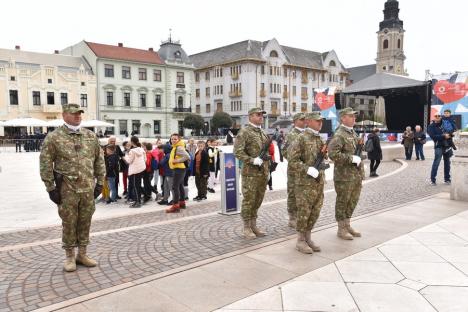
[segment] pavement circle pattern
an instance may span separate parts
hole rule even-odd
[[[185,219],[183,214],[176,216],[167,216],[161,212],[98,221],[93,224],[93,232],[134,225],[151,223],[171,218],[180,218],[178,222],[151,225],[146,227],[113,232],[93,237],[89,251],[101,263],[98,267],[90,269],[81,267],[75,272],[67,274],[62,273],[63,251],[60,247],[60,243],[46,241],[42,244],[9,250],[4,248],[0,253],[0,311],[28,311],[57,303],[189,264],[291,235],[295,232],[286,226],[287,218],[285,201],[269,204],[260,211],[259,225],[267,229],[269,235],[263,238],[249,241],[244,240],[241,235],[241,222],[239,217],[214,214],[195,219]],[[447,187],[431,187],[423,182],[430,168],[430,162],[414,162],[404,170],[392,176],[364,185],[363,194],[355,214],[360,215],[381,210],[422,198],[444,191]],[[48,228],[0,235],[1,241],[5,238],[9,240],[5,246],[25,243],[24,236],[30,239],[42,240],[55,239],[60,236],[60,227]],[[325,202],[317,226],[334,223],[334,192],[328,192],[325,197]],[[211,212],[218,210],[216,203],[194,207],[192,214]],[[267,200],[285,199],[285,191],[269,192]],[[389,163],[387,170],[392,171],[400,166],[395,163]]]

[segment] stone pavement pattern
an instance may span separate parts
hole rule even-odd
[[[217,312],[264,311],[322,311],[403,312],[407,311],[430,312],[461,312],[468,311],[468,229],[466,225],[468,221],[468,210],[379,245],[317,269],[280,285],[268,289],[224,307]]]
[[[23,232],[15,238],[14,233],[2,234],[0,241],[9,240],[0,250],[0,311],[27,311],[53,304],[133,281],[203,260],[289,236],[295,232],[286,227],[286,218],[285,199],[280,199],[264,206],[260,213],[260,224],[268,229],[269,236],[252,241],[245,241],[241,235],[241,224],[238,217],[217,215],[214,208],[212,212],[206,213],[210,209],[200,205],[201,211],[197,218],[190,218],[183,215],[171,217],[172,222],[165,222],[165,215],[161,212],[98,221],[103,225],[93,225],[93,236],[90,251],[100,262],[99,267],[91,269],[80,268],[72,274],[63,274],[62,269],[63,252],[58,241],[59,233],[47,230],[35,245],[21,245],[30,242],[21,239],[25,234],[33,241],[40,230],[34,230]],[[357,209],[357,215],[373,212],[441,192],[445,187],[431,187],[423,183],[430,163],[411,163],[408,168],[390,177],[374,181],[364,186],[363,197]],[[328,192],[326,198],[319,225],[334,223],[334,192]],[[271,192],[273,197],[275,193],[284,198],[284,192]],[[417,183],[402,183],[402,181],[414,181],[415,179],[421,181]],[[127,228],[137,223],[138,228]],[[103,232],[110,229],[115,231]]]

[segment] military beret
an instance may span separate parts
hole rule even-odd
[[[345,115],[353,115],[358,113],[359,112],[355,111],[350,107],[347,107],[343,109],[339,112],[340,117],[344,116]]]
[[[305,114],[305,118],[311,120],[309,119],[314,120],[321,120],[324,118],[321,115],[321,113],[317,111],[313,111],[315,112],[312,112]]]
[[[304,119],[306,117],[304,113],[296,113],[293,117],[293,121],[295,121],[300,119]]]
[[[62,107],[62,111],[65,112],[71,113],[75,113],[79,112],[84,113],[84,110],[77,104],[71,103],[69,104],[63,104]]]
[[[265,111],[260,108],[257,107],[250,109],[248,112],[249,115],[259,113],[266,114],[266,111]]]

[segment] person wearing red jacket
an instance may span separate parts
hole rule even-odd
[[[269,153],[272,162],[275,162],[275,148],[273,142],[271,141],[269,148]],[[273,166],[270,166],[270,177],[268,182],[269,190],[273,190],[272,185],[272,174],[271,167]],[[271,136],[270,137],[271,139]]]

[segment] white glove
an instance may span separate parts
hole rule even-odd
[[[316,168],[312,167],[309,167],[307,171],[307,174],[313,177],[313,178],[317,178],[319,176],[319,172]]]
[[[361,157],[354,155],[352,157],[352,163],[356,164],[358,167],[361,162]]]
[[[257,166],[262,166],[263,162],[263,160],[261,158],[257,157],[253,160],[253,164]]]

